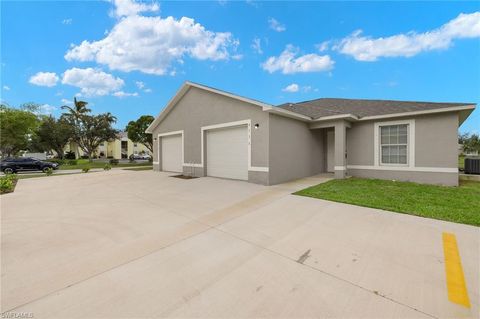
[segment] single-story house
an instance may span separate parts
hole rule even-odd
[[[146,130],[153,135],[154,145],[153,163],[154,170],[242,180],[267,185],[276,184],[321,173],[332,172],[337,179],[352,176],[448,185],[458,185],[458,152],[457,129],[476,107],[474,103],[441,103],[327,98],[275,106],[195,83],[186,82]]]

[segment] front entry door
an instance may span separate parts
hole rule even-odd
[[[327,130],[327,172],[334,172],[334,168],[335,156],[334,157],[335,149],[335,133],[333,130],[329,130],[328,132]]]

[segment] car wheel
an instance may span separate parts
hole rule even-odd
[[[45,167],[41,170],[45,173],[50,169],[52,168],[49,167]]]
[[[11,168],[6,168],[2,171],[6,174],[13,174],[15,171]]]

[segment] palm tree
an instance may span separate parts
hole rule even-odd
[[[67,113],[63,113],[64,116],[69,118],[72,119],[77,119],[82,115],[90,112],[91,110],[87,108],[87,102],[83,101],[77,101],[76,97],[74,97],[74,103],[73,107],[72,107],[65,105],[60,108],[67,110]]]
[[[62,106],[67,112],[62,114],[62,118],[66,120],[71,126],[73,131],[72,135],[72,139],[89,158],[91,160],[99,145],[104,142],[116,138],[117,131],[112,128],[112,124],[116,122],[116,117],[109,112],[96,115],[90,115],[91,110],[85,106],[89,103],[82,101],[78,101],[74,97],[74,106]]]

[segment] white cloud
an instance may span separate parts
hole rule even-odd
[[[261,47],[261,39],[256,37],[255,37],[252,42],[251,47],[255,52],[259,54],[263,54],[263,51]]]
[[[47,104],[42,104],[44,105],[40,105],[38,112],[35,113],[50,115],[48,114],[52,114],[53,111],[57,110],[57,107]]]
[[[54,106],[47,104],[41,104],[43,105],[38,105],[38,108],[35,108],[33,111],[34,114],[39,115],[49,115],[53,113],[53,111],[57,110],[58,108]]]
[[[61,103],[65,105],[69,105],[73,104],[73,101],[67,100],[69,99],[62,98],[61,101]]]
[[[300,87],[298,84],[294,83],[291,84],[282,89],[283,92],[293,93],[301,91],[304,93],[308,93],[312,91],[313,90],[314,92],[318,92],[318,89],[311,87],[313,86],[308,85]]]
[[[136,81],[135,83],[138,89],[141,90],[146,93],[150,93],[153,91],[149,88],[147,88],[146,84],[144,82],[140,81]],[[175,75],[174,73],[173,75]]]
[[[72,23],[73,20],[70,18],[62,20],[62,24],[67,25],[73,24]]]
[[[57,73],[49,72],[39,72],[29,78],[29,83],[39,86],[44,86],[51,87],[55,86],[59,79],[59,77],[55,74]]]
[[[291,74],[305,72],[320,72],[327,71],[333,68],[334,62],[329,55],[322,56],[315,54],[309,54],[298,56],[299,49],[291,45],[287,45],[284,51],[278,57],[274,56],[270,57],[262,64],[262,68],[270,73],[280,71],[284,74]]]
[[[160,6],[155,2],[150,3],[152,4],[141,3],[131,0],[113,0],[115,8],[112,14],[119,18],[121,17],[128,16],[138,15],[139,13],[146,12],[156,12],[160,10]]]
[[[460,14],[459,16],[436,29],[422,33],[411,32],[404,34],[399,34],[387,37],[374,38],[362,35],[362,31],[358,30],[342,40],[334,48],[342,53],[353,56],[356,60],[363,61],[375,61],[379,58],[384,57],[410,57],[425,51],[446,49],[450,47],[455,39],[468,38],[476,38],[480,37],[480,12],[476,12],[469,14]]]
[[[87,96],[103,96],[119,90],[120,88],[124,86],[124,82],[122,79],[113,76],[98,69],[88,68],[84,69],[76,68],[71,68],[73,69],[66,70],[62,79],[62,84],[72,85],[81,89],[81,94]]]
[[[291,93],[298,92],[299,90],[299,85],[295,83],[293,83],[282,89],[283,92],[287,92]]]
[[[131,96],[135,97],[139,95],[138,94],[137,92],[132,93],[128,93],[123,91],[116,91],[118,92],[114,92],[112,95],[116,97],[122,98],[129,97],[133,97]]]
[[[251,0],[246,0],[245,3],[255,8],[259,8],[259,3],[257,1]]]
[[[202,60],[226,60],[234,57],[230,53],[235,51],[239,44],[238,40],[234,39],[230,32],[215,32],[208,30],[202,25],[187,17],[183,17],[178,20],[171,16],[165,18],[154,16],[127,15],[125,11],[138,13],[137,9],[128,10],[122,7],[120,12],[125,15],[102,40],[94,41],[84,41],[78,45],[72,45],[71,49],[65,54],[65,59],[69,61],[94,61],[98,63],[107,65],[110,69],[128,72],[133,71],[139,71],[149,74],[163,75],[169,73],[173,63],[182,63],[186,57]],[[134,2],[128,1],[129,5]],[[121,8],[117,7],[117,12]],[[133,3],[139,5],[143,4]]]
[[[3,88],[4,90],[9,91],[10,89],[10,87],[6,85],[4,85]]]
[[[141,89],[145,88],[145,86],[144,82],[140,81],[136,81],[135,83],[138,88]]]
[[[303,86],[302,89],[303,92],[307,93],[311,91],[312,89],[312,87],[310,86]]]
[[[316,48],[321,52],[323,52],[329,49],[330,43],[330,41],[324,41],[321,43],[316,45]]]
[[[286,30],[286,29],[285,25],[283,25],[278,21],[274,18],[270,18],[268,19],[269,27],[272,29],[277,32],[282,32]]]

